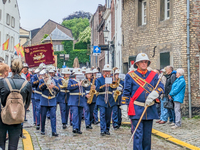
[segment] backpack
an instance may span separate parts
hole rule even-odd
[[[21,90],[16,89],[12,89],[12,87],[8,79],[6,77],[5,80],[9,88],[10,92],[6,100],[6,104],[4,108],[2,108],[1,114],[2,122],[5,124],[9,125],[18,124],[22,124],[20,123],[24,122],[25,114],[25,110],[24,106],[23,99],[22,95],[20,93],[21,91],[25,86],[28,82],[29,81],[25,81],[20,89]]]

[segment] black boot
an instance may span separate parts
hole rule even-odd
[[[59,134],[55,133],[57,132],[52,132],[52,136],[58,137]]]
[[[67,128],[66,124],[63,124],[63,129],[66,129]]]
[[[23,125],[21,125],[21,129],[20,138],[26,139],[26,138],[23,134]]]

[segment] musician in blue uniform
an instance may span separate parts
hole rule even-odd
[[[95,125],[99,124],[98,115],[98,107],[96,103],[97,98],[98,94],[98,91],[95,96],[94,94],[93,102],[95,103],[94,112],[93,110],[94,118],[94,123]],[[93,69],[93,77],[95,77],[96,79],[102,76],[99,76],[97,77],[97,73],[102,74],[100,73],[99,72],[97,69]],[[96,80],[95,82],[95,87],[96,85]]]
[[[158,119],[158,115],[156,107],[155,102],[154,100],[160,96],[158,95],[164,92],[164,87],[162,83],[160,81],[157,74],[156,73],[152,71],[148,71],[147,68],[150,64],[151,63],[148,57],[145,53],[139,53],[136,58],[136,60],[133,67],[138,69],[135,71],[130,71],[126,76],[124,83],[124,88],[121,108],[125,110],[127,110],[127,105],[124,104],[128,104],[128,113],[130,120],[131,118],[131,123],[133,127],[134,130],[144,110],[144,108],[148,106],[147,110],[134,136],[133,143],[133,149],[136,150],[150,150],[151,148],[151,130],[152,132],[153,119]],[[156,86],[158,82],[158,86],[156,88]],[[130,97],[130,102],[129,100]]]
[[[47,111],[51,112],[50,113],[50,116],[52,132],[52,136],[58,136],[57,132],[56,131],[56,106],[57,104],[56,99],[56,95],[59,91],[60,89],[58,85],[57,80],[52,77],[54,72],[54,70],[52,69],[49,70],[49,75],[40,80],[39,87],[42,92],[41,99],[40,97],[41,113],[41,134],[44,135],[45,135],[45,124]]]
[[[31,98],[32,104],[33,116],[33,120],[35,126],[36,124],[36,111],[35,98],[34,93],[36,89],[37,88],[33,87],[33,76],[32,76],[30,81],[32,86],[32,93]]]
[[[39,130],[40,129],[41,109],[40,103],[41,91],[39,88],[39,82],[41,78],[42,74],[41,74],[42,72],[40,68],[37,68],[35,71],[36,74],[32,77],[32,87],[35,88],[34,93],[35,102],[36,114],[36,130]]]
[[[99,94],[97,98],[97,102],[96,102],[100,110],[100,122],[101,134],[102,136],[106,135],[110,135],[109,129],[110,131],[110,125],[112,109],[113,106],[117,104],[114,101],[112,94],[113,90],[110,86],[110,84],[105,84],[105,79],[106,77],[110,77],[111,71],[112,71],[109,64],[106,64],[103,69],[103,73],[104,75],[96,80],[96,89]]]
[[[67,83],[69,81],[69,77],[71,73],[69,68],[63,68],[61,72],[64,77],[61,77],[58,81],[58,83],[60,87],[60,91],[57,96],[57,102],[59,105],[60,106],[61,118],[63,126],[63,129],[66,129],[67,128],[66,124],[67,125],[69,113],[69,107],[67,103],[68,103],[69,95],[69,91],[67,90],[67,86],[69,85],[64,85],[63,87],[63,83]]]
[[[95,78],[92,79],[92,75],[93,73],[92,69],[88,68],[87,70],[86,68],[86,74],[85,72],[86,79],[88,79],[89,80],[91,84],[86,91],[86,104],[84,108],[85,112],[85,119],[86,129],[92,129],[92,128],[91,124],[94,123],[94,117],[93,113],[96,101],[93,100],[97,100],[93,98],[95,97],[92,98],[92,102],[90,103],[87,102],[88,98],[91,98],[91,95],[89,95],[91,89],[94,90],[95,90],[96,86],[95,88]],[[92,85],[93,81],[94,79],[94,85]],[[95,93],[94,95],[96,95]]]
[[[70,92],[70,94],[68,104],[70,107],[71,112],[72,110],[72,119],[73,133],[82,134],[81,129],[81,123],[83,108],[86,104],[85,93],[85,89],[82,85],[82,81],[77,80],[77,75],[82,75],[84,76],[80,68],[76,68],[75,71],[74,76],[75,74],[75,79],[70,79],[68,85],[68,89]]]
[[[119,77],[120,70],[118,69],[116,69],[114,75],[115,78],[117,83],[119,84],[117,88],[113,91],[113,95],[115,98],[115,91],[116,93],[119,92],[119,95],[116,96],[116,101],[115,101],[117,105],[114,105],[112,110],[112,114],[113,124],[114,129],[118,129],[121,125],[122,120],[121,113],[121,108],[120,110],[121,103],[122,93],[124,85],[124,81],[122,81]]]

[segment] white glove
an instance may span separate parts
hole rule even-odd
[[[151,92],[148,96],[145,102],[145,107],[148,106],[150,106],[153,102],[153,100],[159,97],[159,95],[155,90]]]
[[[117,90],[122,91],[122,88],[121,87],[117,87]]]
[[[128,119],[128,106],[126,105],[121,105],[120,107],[122,115],[122,118],[124,118]]]

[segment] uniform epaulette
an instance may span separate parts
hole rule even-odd
[[[41,88],[44,84],[43,82],[39,87],[40,91],[41,89]]]

